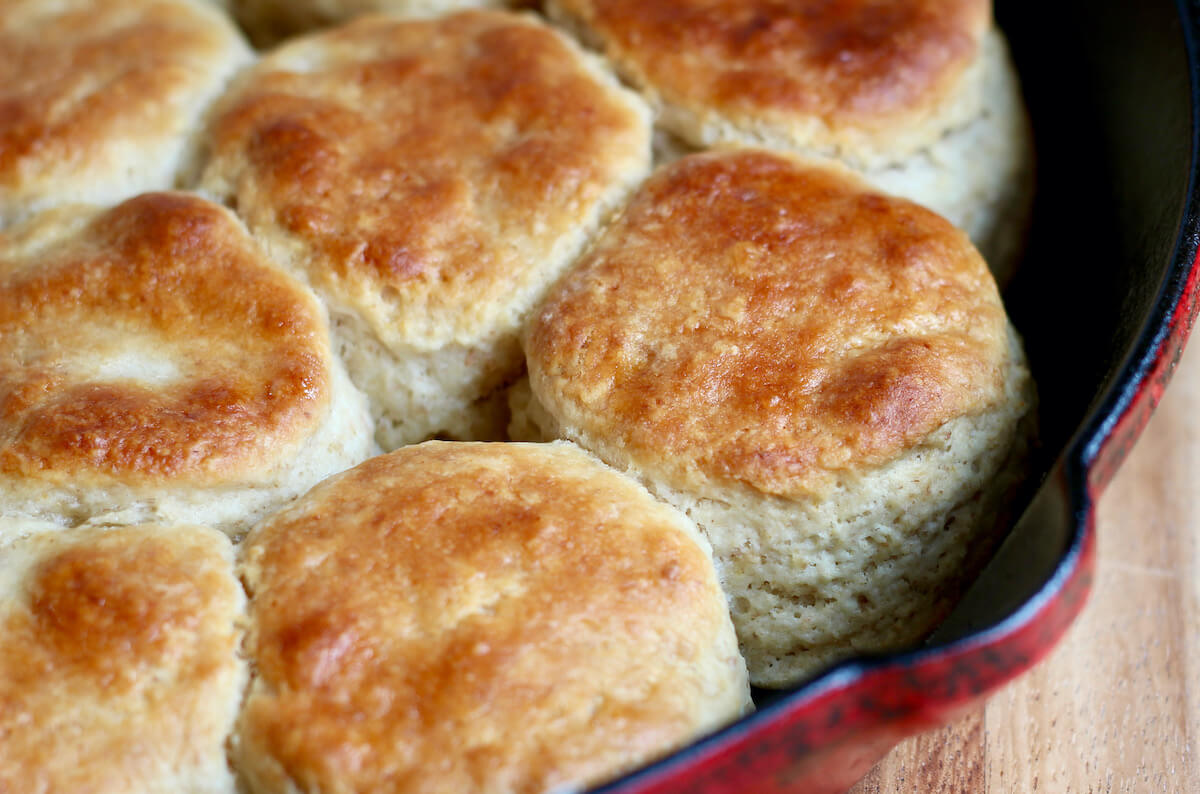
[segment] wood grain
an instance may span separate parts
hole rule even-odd
[[[902,743],[851,791],[855,794],[928,794],[932,792],[1037,792],[1058,793],[1158,792],[1192,794],[1200,789],[1200,336],[1191,344],[1155,416],[1101,501],[1098,512],[1098,575],[1090,602],[1062,642],[1046,660],[998,694],[987,705],[943,729]]]

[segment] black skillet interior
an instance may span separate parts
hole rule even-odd
[[[1038,179],[1033,225],[1025,259],[1005,295],[1011,318],[1024,337],[1038,387],[1041,446],[1028,493],[1033,502],[988,570],[932,640],[935,646],[995,624],[1035,594],[1079,537],[1088,510],[1087,471],[1117,416],[1136,392],[1183,289],[1195,250],[1197,209],[1192,182],[1195,157],[1195,4],[1165,0],[1109,0],[1030,3],[996,1],[997,21],[1008,35],[1033,121],[1038,160]]]

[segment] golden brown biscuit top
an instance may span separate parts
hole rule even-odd
[[[819,117],[832,127],[848,124],[876,126],[898,115],[920,114],[936,103],[975,57],[992,12],[990,0],[557,0],[560,6],[584,22],[604,40],[612,56],[670,102],[772,118],[797,114]]]
[[[910,202],[877,194],[843,170],[751,150],[691,156],[655,173],[591,253],[553,291],[532,322],[527,345],[532,389],[571,437],[581,437],[604,457],[630,461],[685,488],[704,481],[737,482],[769,494],[789,496],[823,492],[838,476],[886,463],[951,418],[984,410],[1001,398],[1006,351],[1006,316],[986,265],[964,236],[939,216]]]
[[[309,279],[336,300],[365,310],[374,331],[385,341],[473,342],[483,317],[542,269],[557,240],[585,223],[590,207],[633,166],[648,160],[649,132],[646,114],[556,32],[524,16],[494,12],[465,12],[431,21],[372,17],[289,44],[267,57],[219,116],[213,130],[215,160],[204,180],[210,189],[231,191],[251,229],[278,228],[307,247]]]
[[[429,442],[375,458],[318,486],[297,504],[252,531],[243,548],[242,572],[252,599],[249,646],[259,674],[239,728],[248,759],[274,758],[280,779],[302,780],[311,790],[464,791],[540,791],[614,772],[683,742],[705,710],[730,720],[747,701],[739,660],[709,555],[690,526],[639,488],[569,445],[462,444]],[[728,631],[726,657],[715,659],[713,636]],[[277,780],[267,790],[284,790]]]
[[[159,783],[154,773],[174,766],[176,774],[204,755],[220,757],[222,724],[229,720],[227,702],[237,695],[235,617],[244,598],[234,576],[230,542],[216,531],[178,528],[135,527],[112,530],[85,529],[39,535],[0,549],[0,749],[0,791],[130,791],[140,783]]]
[[[187,194],[161,193],[138,196],[94,217],[59,238],[50,227],[72,210],[54,213],[0,237],[0,447],[0,474],[54,480],[89,476],[128,483],[158,481],[193,482],[273,465],[312,429],[327,404],[330,354],[322,311],[306,288],[264,260],[234,217],[222,207]]]
[[[147,140],[191,133],[178,128],[192,116],[196,94],[212,81],[211,74],[241,46],[233,27],[201,4],[164,0],[68,0],[50,3],[39,0],[1,0],[0,5],[0,196],[56,174],[63,179],[119,148],[123,155],[113,167],[138,168],[139,146]]]

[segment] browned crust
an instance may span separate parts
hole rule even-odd
[[[75,479],[82,474],[128,482],[197,480],[260,467],[303,438],[320,418],[328,399],[329,348],[319,306],[299,284],[265,262],[237,221],[225,209],[192,195],[162,193],[139,196],[95,217],[80,234],[62,241],[32,262],[5,258],[3,236],[0,241],[0,374],[0,474],[54,480]],[[127,379],[94,379],[74,371],[106,356],[120,356],[131,348],[160,354],[178,368],[179,376],[157,386]]]
[[[708,553],[664,506],[571,446],[428,443],[374,458],[313,490],[301,503],[253,531],[243,548],[242,572],[252,597],[250,649],[259,675],[240,722],[239,758],[259,790],[281,791],[289,778],[306,790],[468,791],[541,791],[614,773],[686,740],[704,710],[731,719],[743,704],[731,629],[725,658],[718,658],[713,642],[728,618]]]
[[[194,131],[185,128],[197,114],[194,104],[216,88],[214,75],[228,70],[227,62],[242,56],[235,31],[216,14],[188,3],[145,0],[93,0],[61,4],[9,0],[0,11],[0,201],[15,201],[53,189],[53,180],[71,180],[76,173],[94,174],[99,163],[112,168],[107,177],[119,180],[119,171],[144,169],[145,146],[160,139],[190,136]]]
[[[87,530],[18,542],[18,548],[0,549],[0,574],[22,586],[0,599],[0,791],[91,791],[170,790],[172,781],[224,772],[223,743],[238,693],[235,617],[244,597],[233,575],[229,542],[212,530],[138,528]],[[30,554],[32,569],[14,572],[10,566]]]
[[[408,326],[447,328],[451,341],[470,342],[480,333],[473,318],[487,316],[542,278],[557,239],[582,232],[590,210],[648,154],[648,129],[642,114],[557,33],[527,17],[497,12],[463,12],[431,21],[370,17],[290,44],[268,57],[221,112],[212,130],[214,160],[204,182],[215,190],[231,192],[252,230],[280,230],[303,245],[309,279],[338,304],[370,307],[369,321],[383,340]],[[423,346],[417,334],[409,334],[406,343]]]
[[[527,348],[532,388],[569,435],[586,439],[585,445],[663,476],[680,488],[705,479],[739,482],[766,493],[792,496],[822,491],[838,476],[884,464],[953,417],[984,410],[1001,399],[1006,356],[1005,313],[987,267],[962,233],[935,214],[906,201],[879,195],[839,168],[807,166],[781,156],[752,150],[687,157],[653,176],[591,254],[551,294],[532,323]]]
[[[830,127],[855,126],[878,128],[898,117],[920,117],[945,98],[968,64],[974,60],[991,16],[990,0],[670,0],[556,0],[557,5],[601,40],[606,51],[627,72],[670,104],[774,121],[802,116],[819,118]]]

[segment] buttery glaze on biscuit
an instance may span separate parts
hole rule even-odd
[[[638,65],[661,91],[672,96],[696,96],[716,106],[780,107],[836,121],[843,118],[858,121],[912,111],[933,103],[947,79],[974,57],[980,37],[989,20],[990,4],[985,0],[939,0],[803,2],[696,2],[692,0],[566,0],[565,6],[579,9],[595,27],[613,36],[622,52],[637,53]]]
[[[794,0],[738,0],[546,0],[547,13],[605,53],[621,73],[659,110],[655,122],[670,144],[660,148],[660,157],[671,159],[673,151],[728,145],[753,146],[836,159],[855,169],[882,192],[911,199],[939,213],[968,233],[1003,288],[1021,258],[1032,205],[1034,156],[1031,131],[1018,80],[1003,34],[992,24],[990,0]]]
[[[202,180],[206,190],[233,202],[252,230],[328,301],[350,373],[371,398],[379,421],[379,442],[387,449],[442,433],[475,438],[472,417],[478,406],[520,371],[519,328],[533,305],[649,167],[650,111],[580,48],[530,16],[496,12],[464,12],[429,21],[373,16],[287,44],[267,57],[221,108],[211,132],[213,157]]]
[[[233,550],[227,539],[212,530],[171,526],[78,531],[35,535],[0,549],[0,791],[88,791],[106,794],[133,792],[233,792],[233,779],[225,760],[224,743],[232,725],[246,672],[236,652],[240,636],[235,623],[245,599],[233,573]]]
[[[529,388],[513,393],[513,432],[574,440],[689,515],[709,538],[752,683],[769,687],[789,686],[849,655],[913,647],[942,619],[993,546],[1012,485],[1021,478],[1035,397],[1023,352],[984,263],[962,232],[922,206],[878,193],[844,167],[756,150],[734,150],[685,157],[656,172],[583,261],[550,293],[527,333]]]
[[[290,45],[268,58],[220,115],[213,133],[216,160],[232,159],[226,178],[250,227],[277,226],[312,249],[307,276],[345,302],[381,293],[389,320],[371,317],[373,329],[387,342],[419,330],[416,344],[474,341],[481,325],[507,310],[500,298],[540,271],[533,252],[547,253],[557,235],[571,230],[578,213],[609,188],[613,157],[636,156],[647,139],[639,133],[636,115],[624,102],[611,101],[563,40],[544,27],[512,14],[469,12],[430,21],[369,18]]]
[[[219,207],[183,194],[146,194],[94,218],[80,238],[68,241],[33,263],[0,260],[0,334],[6,341],[0,362],[0,471],[6,475],[73,477],[82,473],[139,479],[181,478],[197,480],[238,471],[283,439],[302,432],[328,401],[326,373],[320,350],[322,326],[313,304],[284,273],[261,266],[237,224]],[[167,360],[171,370],[162,374],[131,365],[130,377],[105,377],[100,360],[137,352]],[[100,377],[88,377],[99,365]]]
[[[181,0],[95,0],[47,3],[36,0],[4,0],[0,5],[0,225],[49,205],[67,202],[106,202],[119,200],[142,190],[172,188],[195,135],[202,111],[235,69],[250,60],[250,52],[231,23],[205,4]]]
[[[924,124],[958,89],[964,72],[978,56],[981,40],[990,23],[991,5],[987,0],[886,0],[836,0],[832,2],[761,0],[750,2],[678,0],[555,0],[551,11],[581,28],[585,37],[596,38],[620,69],[666,104],[687,109],[699,120],[714,112],[735,120],[735,124],[795,126],[805,120],[822,124],[824,128],[807,127],[808,144],[820,148],[864,134],[868,137],[908,137],[906,126]]]
[[[0,515],[28,515],[73,524],[106,514],[119,524],[153,517],[201,519],[235,532],[273,504],[362,459],[370,451],[366,406],[332,356],[324,312],[308,288],[269,263],[229,211],[195,195],[151,192],[104,211],[77,207],[48,213],[0,237],[0,439]]]
[[[251,595],[249,648],[258,673],[239,723],[236,758],[255,791],[387,790],[396,792],[547,791],[608,778],[739,715],[749,704],[743,668],[707,547],[683,517],[573,446],[428,442],[375,458],[313,490],[298,503],[251,532],[242,550],[241,572]]]
[[[562,423],[637,461],[655,460],[670,468],[669,478],[676,487],[707,480],[740,483],[766,494],[795,497],[825,492],[842,471],[883,464],[950,419],[988,406],[1001,399],[1007,342],[1005,313],[985,264],[959,230],[921,207],[875,194],[840,169],[802,168],[788,158],[757,151],[689,156],[654,175],[591,254],[567,276],[535,316],[528,339],[531,383]]]

